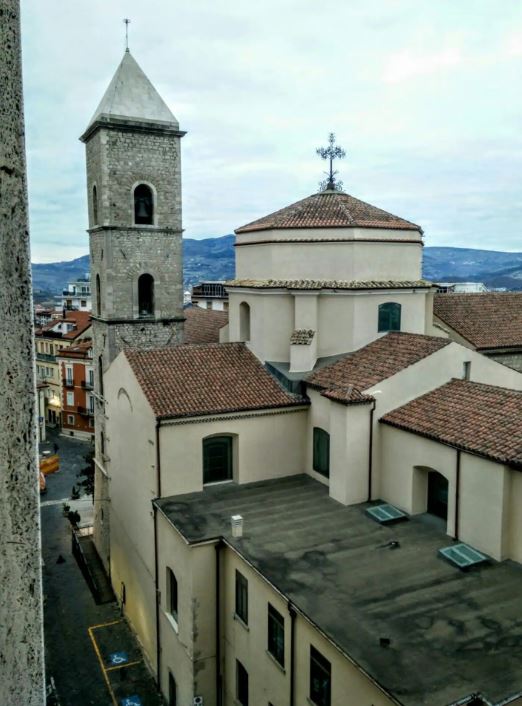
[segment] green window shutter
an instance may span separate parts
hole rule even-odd
[[[327,432],[320,428],[314,426],[313,435],[313,469],[324,476],[329,478],[330,467],[329,469],[330,459],[330,436]]]
[[[401,305],[393,302],[388,302],[378,306],[378,332],[399,331],[401,330]]]

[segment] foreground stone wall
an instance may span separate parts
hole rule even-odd
[[[42,706],[44,702],[43,632],[39,506],[37,463],[36,405],[33,348],[31,275],[30,269],[21,64],[19,0],[0,0],[0,341],[0,392],[4,413],[0,427],[0,678],[0,705],[5,706]]]

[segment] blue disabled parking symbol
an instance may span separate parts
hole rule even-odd
[[[126,697],[120,701],[121,706],[142,706],[142,702],[139,696],[135,695],[134,696],[130,696]]]
[[[124,664],[128,661],[128,654],[125,652],[116,652],[109,655],[109,663],[113,666]]]

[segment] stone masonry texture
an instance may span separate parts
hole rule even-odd
[[[100,126],[86,137],[87,188],[89,219],[91,275],[93,283],[93,351],[95,366],[95,392],[101,393],[101,376],[123,348],[152,348],[180,343],[183,329],[182,245],[180,135],[174,131],[123,120],[118,126]],[[95,409],[95,452],[97,463],[95,489],[94,540],[102,561],[109,568],[110,540],[110,487],[106,476],[101,469],[106,467],[106,453],[101,452],[107,441],[105,430],[105,406],[102,396],[98,396]],[[152,226],[134,225],[133,189],[140,183],[145,183],[152,188],[154,196],[154,222]],[[154,316],[140,319],[138,302],[138,278],[146,272],[154,277]],[[96,191],[97,209],[93,206]]]
[[[4,706],[42,706],[45,702],[44,688],[43,635],[39,501],[37,465],[35,383],[34,370],[31,289],[21,65],[19,0],[0,0],[0,323],[0,392],[4,413],[0,429],[0,525],[2,532],[0,543],[0,703]]]

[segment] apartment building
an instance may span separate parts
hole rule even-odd
[[[47,399],[47,414],[46,423],[52,426],[59,426],[61,422],[62,402],[62,381],[61,366],[57,359],[59,351],[90,336],[90,312],[65,311],[60,318],[55,319],[35,330],[36,364],[37,379],[48,384]]]
[[[94,422],[95,400],[93,393],[94,387],[94,371],[92,341],[88,338],[83,341],[58,351],[57,360],[61,368],[62,390],[62,419],[61,428],[63,434],[76,437],[94,439]]]

